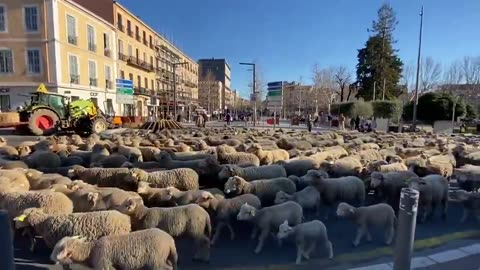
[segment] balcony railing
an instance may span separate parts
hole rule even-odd
[[[120,22],[117,26],[117,27],[120,31],[124,32],[124,27]]]
[[[131,37],[133,37],[133,31],[131,29],[127,29],[127,34]]]
[[[90,44],[89,42],[88,46],[88,50],[92,52],[96,52],[97,46],[94,44]]]
[[[69,34],[68,39],[68,43],[73,45],[77,45],[78,37],[76,36],[70,36]]]
[[[109,57],[111,57],[111,50],[109,49],[104,49],[104,56]]]
[[[136,40],[140,42],[141,42],[141,37],[138,33],[136,36]]]
[[[80,78],[80,76],[75,74],[71,74],[70,77],[70,83],[73,84],[79,84]]]
[[[123,61],[128,62],[128,61],[130,57],[122,53],[119,53],[119,59]]]
[[[154,70],[154,66],[150,64],[135,57],[129,57],[129,59],[127,61],[128,64],[141,68],[148,71],[153,72]]]
[[[90,78],[89,80],[89,84],[90,86],[94,86],[94,87],[98,86],[98,82],[96,78]]]
[[[143,38],[143,44],[146,46],[148,46],[148,40],[145,38]]]
[[[141,95],[145,95],[149,96],[150,95],[149,92],[151,90],[145,89],[147,88],[138,87],[134,87],[134,94]]]

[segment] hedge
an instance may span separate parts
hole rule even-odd
[[[375,116],[377,118],[384,118],[397,119],[401,116],[403,109],[402,104],[398,101],[377,101],[371,102],[357,101],[355,102],[348,102],[336,103],[332,104],[331,109],[332,114],[338,115],[341,113],[350,118],[358,116],[367,117]]]
[[[397,100],[395,101],[376,101],[372,102],[373,111],[373,115],[377,118],[392,119],[398,119],[401,117],[403,110],[403,106],[401,102]]]

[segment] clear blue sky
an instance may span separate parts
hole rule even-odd
[[[226,58],[232,69],[232,88],[240,90],[243,97],[248,96],[248,85],[251,81],[251,73],[246,68],[237,64],[242,61],[255,61],[260,65],[265,81],[298,80],[302,76],[304,83],[311,83],[311,67],[316,63],[323,67],[345,65],[354,73],[357,60],[357,50],[363,46],[369,35],[367,31],[376,16],[376,11],[385,0],[189,0],[122,0],[119,1],[159,32],[163,33],[192,58],[196,60],[203,58]],[[419,11],[423,1],[425,7],[423,56],[430,56],[445,65],[464,56],[480,56],[480,0],[390,0],[400,22],[394,35],[398,42],[395,46],[399,50],[399,54],[404,63],[414,63],[416,59],[419,27]]]

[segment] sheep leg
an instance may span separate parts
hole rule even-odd
[[[221,234],[221,231],[225,225],[225,223],[223,222],[219,222],[215,231],[215,233],[212,239],[211,244],[212,245],[216,244],[215,243],[218,239]]]
[[[253,240],[255,239],[258,232],[258,229],[255,225],[252,230],[251,237],[252,241]]]
[[[333,259],[334,256],[333,249],[331,241],[327,240],[325,243],[325,247],[328,251],[328,257],[329,259]]]
[[[467,219],[470,214],[470,210],[466,208],[464,208],[463,214],[460,220],[460,223],[463,224],[465,223]]]
[[[255,254],[259,254],[262,250],[263,248],[264,242],[269,235],[270,233],[268,229],[262,229],[262,230],[259,237],[257,246],[255,250],[254,251]]]
[[[359,245],[360,241],[366,232],[367,232],[367,228],[364,226],[360,226],[357,230],[357,232],[355,240],[353,242],[353,246],[356,247]]]
[[[321,199],[317,200],[316,205],[316,216],[318,217],[320,216],[321,204],[321,200],[319,200]]]
[[[446,221],[448,209],[448,199],[443,199],[441,203],[442,203],[442,220],[445,221]]]
[[[195,242],[196,242],[197,251],[196,252],[193,259],[194,261],[198,261],[207,263],[209,262],[210,252],[210,239],[203,235],[202,236],[198,236]]]
[[[233,241],[235,238],[235,233],[233,228],[230,223],[226,223],[226,225],[230,232],[230,239]]]
[[[304,244],[302,240],[301,242],[297,243],[297,252],[296,265],[301,264],[302,255],[305,253],[304,248]]]
[[[366,233],[366,238],[368,242],[372,242],[373,240],[372,236],[369,230],[367,230]]]
[[[395,231],[394,224],[392,224],[387,226],[385,234],[385,244],[390,246],[393,241]]]
[[[315,250],[316,246],[316,242],[314,241],[313,241],[304,253],[303,255],[305,259],[309,260],[310,258],[311,253]]]
[[[432,219],[435,213],[435,211],[437,207],[437,203],[436,202],[432,202],[431,206],[431,210],[428,216],[429,219]]]
[[[70,265],[66,264],[62,264],[62,269],[65,270],[71,270],[71,269]]]

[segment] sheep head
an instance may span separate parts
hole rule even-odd
[[[133,183],[137,183],[142,180],[147,178],[148,174],[148,173],[140,169],[136,168],[131,168],[133,169],[129,169],[127,176],[125,177],[125,181]]]
[[[50,256],[50,259],[55,262],[63,265],[75,263],[87,259],[81,257],[86,257],[90,254],[82,254],[82,252],[78,252],[81,245],[86,245],[86,238],[78,236],[74,236],[70,237],[65,237],[58,242],[54,247]],[[84,256],[77,256],[81,254]]]
[[[289,237],[292,232],[293,234],[293,228],[289,226],[288,221],[286,220],[281,224],[279,226],[279,230],[277,234],[277,238],[279,239],[283,239]]]
[[[274,201],[275,204],[280,204],[290,200],[290,196],[286,193],[282,191],[279,191],[278,193],[277,191]]]
[[[385,179],[385,178],[383,174],[379,172],[373,172],[371,175],[371,180],[370,185],[372,188],[376,188],[382,184]]]
[[[309,170],[305,176],[303,176],[304,181],[311,183],[321,183],[323,179],[328,178],[328,174],[322,171],[314,170]]]
[[[137,207],[137,203],[135,199],[131,198],[127,200],[126,200],[120,205],[115,207],[116,210],[122,213],[127,214],[133,213]]]
[[[238,176],[234,176],[229,178],[225,185],[224,192],[227,194],[232,193],[236,193],[236,194],[240,193],[242,188],[241,189],[242,184],[246,181],[242,178]]]
[[[338,205],[338,207],[336,213],[338,217],[348,217],[354,214],[355,214],[355,208],[352,206],[346,203],[343,202]]]
[[[204,191],[203,191],[199,197],[197,199],[195,203],[204,208],[209,208],[211,200],[215,199],[215,197],[210,192]]]
[[[17,229],[24,228],[30,226],[30,221],[36,217],[40,215],[44,215],[45,214],[42,209],[38,208],[29,208],[24,210],[21,214],[13,219],[14,222],[15,220],[15,228]]]
[[[219,174],[219,178],[222,179],[227,179],[229,178],[237,175],[236,169],[234,165],[226,164],[228,165],[224,165],[222,169],[220,170]]]
[[[237,220],[249,220],[253,218],[256,214],[257,209],[254,207],[250,205],[247,204],[249,203],[246,203],[242,205],[239,212],[237,216]]]

